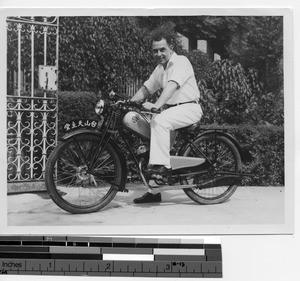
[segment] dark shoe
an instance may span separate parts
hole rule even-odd
[[[141,203],[146,203],[157,202],[161,202],[161,195],[160,193],[154,194],[152,194],[148,192],[147,193],[142,196],[142,197],[134,199],[134,203],[138,204]]]
[[[146,171],[149,174],[154,174],[167,175],[171,172],[171,168],[169,169],[167,168],[163,165],[148,165]]]

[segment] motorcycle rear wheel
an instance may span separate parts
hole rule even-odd
[[[210,134],[212,135],[201,136],[193,142],[211,162],[211,169],[207,169],[207,173],[192,176],[183,180],[181,184],[200,184],[211,179],[216,176],[221,175],[221,176],[227,173],[237,173],[241,171],[242,165],[241,157],[239,152],[235,145],[227,138],[221,135]],[[206,204],[204,205],[222,203],[232,196],[239,185],[234,184],[227,186],[220,186],[208,188],[191,188],[183,189],[187,196],[194,201],[200,204]],[[200,153],[192,149],[189,145],[185,151],[184,150],[183,156],[204,158]]]
[[[82,134],[75,136],[58,144],[51,154],[46,164],[45,177],[46,188],[51,198],[59,207],[68,212],[76,214],[90,213],[95,212],[105,207],[115,196],[122,181],[122,168],[120,159],[114,148],[108,143],[106,147],[101,154],[92,163],[93,157],[97,152],[96,150],[100,141],[100,136]],[[88,171],[93,163],[94,169]]]

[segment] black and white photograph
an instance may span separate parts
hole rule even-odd
[[[285,85],[286,58],[285,53],[289,39],[284,31],[286,20],[290,15],[288,10],[244,10],[240,14],[233,10],[222,14],[213,12],[161,10],[147,14],[133,10],[111,14],[69,15],[60,10],[53,10],[53,14],[45,16],[37,12],[30,16],[6,14],[6,42],[7,180],[7,227],[78,227],[92,227],[101,233],[127,231],[136,233],[201,233],[292,233],[292,200],[293,184],[290,167],[287,133],[292,133],[286,121],[289,117],[292,93]]]
[[[299,275],[296,254],[299,247],[297,172],[299,151],[297,144],[297,102],[299,57],[297,51],[299,43],[297,3],[289,0],[240,2],[233,0],[224,3],[217,0],[205,3],[188,0],[183,3],[175,0],[162,2],[154,1],[137,3],[112,1],[105,3],[76,0],[69,4],[27,1],[26,6],[18,0],[2,1],[0,15],[1,92],[1,123],[0,178],[1,183],[0,230],[2,250],[12,241],[29,240],[19,247],[29,249],[25,243],[58,243],[65,253],[79,242],[77,249],[87,241],[89,246],[99,240],[121,243],[148,241],[171,245],[209,242],[218,247],[218,260],[211,274],[226,280],[296,280]],[[39,276],[10,275],[2,270],[3,280],[40,280]],[[181,260],[171,266],[182,281],[181,272],[189,267]],[[19,258],[13,259],[1,260],[2,268],[12,270]],[[36,260],[30,256],[26,266],[39,264],[44,266],[46,260]],[[74,280],[73,276],[48,276],[48,280]],[[178,256],[183,250],[164,249]],[[140,277],[123,277],[118,279],[145,280]],[[99,281],[108,277],[92,277]],[[89,276],[77,276],[79,281]],[[77,265],[74,259],[68,266]]]

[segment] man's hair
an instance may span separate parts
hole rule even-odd
[[[163,39],[165,39],[168,45],[175,45],[176,38],[176,34],[174,30],[174,25],[169,23],[168,23],[159,27],[152,32],[151,37],[151,42],[156,41],[154,42],[160,41]]]

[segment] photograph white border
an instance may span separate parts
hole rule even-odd
[[[1,27],[3,28],[6,16],[19,15],[35,16],[39,15],[72,16],[99,16],[116,15],[127,16],[138,15],[142,16],[155,15],[211,15],[232,16],[236,15],[240,16],[253,15],[279,15],[284,17],[284,82],[285,104],[285,179],[285,223],[278,225],[271,225],[267,224],[261,225],[178,225],[171,226],[169,225],[163,226],[147,225],[135,226],[131,225],[125,226],[106,226],[96,227],[84,226],[84,234],[109,234],[120,234],[124,233],[137,234],[193,234],[197,233],[202,234],[289,234],[293,233],[293,149],[293,125],[293,56],[292,33],[293,28],[292,19],[292,13],[290,9],[274,9],[270,8],[258,9],[253,8],[239,9],[217,9],[91,9],[6,9],[1,12]],[[1,220],[1,228],[6,230],[9,233],[27,233],[29,228],[31,233],[61,233],[70,232],[70,226],[33,226],[29,227],[21,226],[6,226],[6,217]],[[72,226],[72,233],[83,233],[83,226]],[[6,117],[2,116],[1,121],[2,132],[6,131]],[[2,151],[1,159],[2,167],[6,167],[6,163],[2,160],[7,158]],[[2,198],[6,198],[5,189],[0,190]],[[5,105],[5,100],[1,104],[3,107],[1,113],[6,112]],[[2,69],[2,77],[6,77],[5,70]],[[1,139],[3,146],[6,144],[5,139]],[[6,59],[1,51],[1,53],[4,62]],[[7,173],[3,170],[1,176]],[[3,205],[3,211],[0,213],[6,213]],[[1,182],[4,186],[4,177]],[[1,82],[1,88],[5,84]],[[5,87],[2,92],[5,93]],[[101,210],[98,215],[101,216]],[[5,94],[1,98],[5,98]]]

